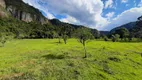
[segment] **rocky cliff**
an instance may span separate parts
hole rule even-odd
[[[5,8],[6,7],[5,2],[4,0],[0,0],[0,7],[4,7]]]
[[[6,8],[5,1],[4,0],[0,0],[0,18],[3,18],[8,16],[7,13],[8,12],[4,9]]]
[[[0,16],[3,17],[7,17],[5,16],[9,15],[17,19],[27,22],[38,22],[42,24],[48,23],[48,19],[43,16],[41,12],[37,9],[36,9],[33,7],[27,4],[26,4],[21,0],[0,0]]]

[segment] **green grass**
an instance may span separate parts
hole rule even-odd
[[[34,40],[14,40],[9,42],[4,46],[6,47],[0,47],[0,80],[53,80],[141,80],[142,78],[142,59],[141,55],[142,51],[142,43],[121,43],[117,42],[115,43],[111,42],[97,41],[91,41],[87,43],[87,48],[88,58],[84,59],[82,57],[84,56],[84,52],[83,47],[77,40],[73,39],[69,39],[67,44],[65,45],[64,43],[58,44],[58,40],[56,39],[52,40],[48,39],[36,39]]]

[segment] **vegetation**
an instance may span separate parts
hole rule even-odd
[[[27,23],[13,18],[10,16],[7,18],[0,18],[0,42],[2,46],[0,49],[0,80],[142,80],[141,72],[142,73],[142,43],[137,42],[142,40],[142,17],[139,17],[137,22],[131,24],[135,25],[128,29],[127,27],[120,27],[113,30],[110,34],[106,31],[99,32],[98,30],[89,28],[84,26],[71,24],[62,22],[56,19],[49,20],[49,24],[41,24],[37,22],[31,22]],[[38,10],[22,2],[22,0],[5,0],[7,5],[11,5],[17,8],[21,12],[19,13],[25,12],[37,15],[41,17],[43,15]],[[132,43],[133,40],[137,43]],[[82,44],[83,46],[84,49],[82,49]],[[62,43],[63,40],[65,44]],[[88,45],[86,43],[89,41]],[[7,45],[4,47],[5,43]],[[84,59],[81,57],[84,56]]]
[[[116,30],[114,34],[116,34],[120,35],[121,40],[125,39],[126,41],[126,39],[129,35],[129,31],[125,28],[121,28],[117,30]]]
[[[0,42],[2,45],[3,48],[4,46],[7,41],[12,39],[12,35],[9,33],[0,33]]]
[[[82,44],[84,48],[84,52],[85,54],[84,58],[87,58],[86,43],[86,41],[91,39],[92,38],[92,34],[91,33],[88,29],[84,28],[79,28],[75,34],[76,34],[76,36],[81,44]]]
[[[59,40],[57,39],[26,39],[22,40],[13,40],[7,43],[5,47],[0,47],[0,79],[3,80],[93,80],[121,80],[141,80],[142,78],[142,59],[141,55],[142,49],[141,50],[142,44],[142,43],[125,43],[115,42],[117,43],[109,42],[91,40],[86,46],[87,46],[87,51],[88,57],[84,59],[82,57],[84,52],[80,43],[78,43],[76,39],[69,39],[67,44],[66,45],[62,43],[61,44],[55,43]]]
[[[120,35],[116,34],[114,35],[112,35],[112,41],[115,42],[119,41]]]
[[[63,39],[65,44],[67,44],[68,35],[67,37],[67,35],[63,35]]]

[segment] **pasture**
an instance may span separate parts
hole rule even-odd
[[[85,58],[81,58],[84,56],[84,50],[82,44],[81,44],[75,39],[69,39],[66,44],[62,43],[58,44],[58,39],[25,39],[23,40],[14,40],[10,41],[5,44],[5,47],[0,47],[0,80],[141,80],[142,78],[142,43],[114,42],[110,42],[98,41],[94,40],[87,42],[86,46],[87,52],[88,57],[84,59]]]

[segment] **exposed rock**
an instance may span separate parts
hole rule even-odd
[[[7,16],[7,14],[4,9],[5,9],[6,6],[4,0],[0,0],[0,18],[8,17]]]
[[[21,0],[16,0],[12,2],[9,0],[0,0],[0,18],[3,17],[1,18],[8,16],[8,15],[12,16],[17,19],[20,20],[27,22],[33,22],[31,21],[36,22],[38,22],[42,24],[44,24],[48,23],[48,19],[43,16],[40,12],[39,10],[35,9],[35,8],[30,6],[27,4],[26,4],[22,1]],[[18,4],[13,3],[15,2],[18,2],[19,1],[20,4],[19,3],[20,9],[18,6],[14,6]],[[27,8],[25,11],[25,6]],[[20,6],[21,5],[22,3],[22,6]],[[35,11],[34,13],[32,12]],[[30,10],[27,10],[28,9]],[[33,11],[30,11],[31,10]]]
[[[6,7],[5,2],[4,0],[0,0],[0,7],[1,7],[5,8]]]
[[[0,18],[3,18],[7,16],[5,13],[6,12],[0,11]]]
[[[36,21],[41,23],[44,24],[48,22],[46,19],[46,18],[35,15],[34,15],[30,13],[24,12],[20,10],[19,11],[16,7],[10,6],[8,6],[7,9],[7,11],[11,13],[12,16],[18,19],[23,21],[28,22]]]

